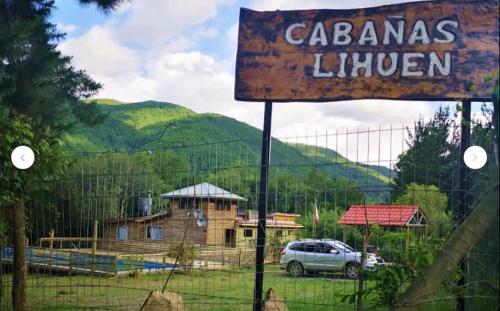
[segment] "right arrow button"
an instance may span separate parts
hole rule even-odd
[[[471,169],[479,169],[483,167],[486,163],[487,161],[487,155],[485,151],[482,147],[478,146],[472,146],[468,148],[467,148],[464,154],[464,161],[467,166]]]

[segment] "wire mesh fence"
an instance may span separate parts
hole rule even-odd
[[[139,309],[152,290],[164,290],[180,295],[187,310],[250,310],[253,303],[261,138],[256,136],[225,140],[186,141],[135,152],[84,153],[53,161],[68,161],[68,167],[31,195],[27,208],[28,220],[28,296],[30,309],[39,310],[70,309]],[[385,309],[423,267],[429,264],[450,233],[479,199],[483,177],[481,172],[467,171],[468,185],[464,190],[461,172],[459,126],[447,124],[441,127],[422,123],[409,128],[404,126],[359,130],[340,130],[303,136],[272,138],[268,197],[265,258],[264,289],[272,288],[283,300],[289,310],[356,310],[361,302],[367,310]],[[453,310],[457,296],[465,295],[469,304],[482,310],[498,306],[498,220],[496,225],[468,255],[465,288],[456,285],[461,273],[456,272],[424,306],[425,310]],[[7,241],[1,248],[2,278],[1,308],[7,310],[10,306],[12,248]],[[475,125],[472,142],[485,148],[491,160],[495,159],[493,137]]]

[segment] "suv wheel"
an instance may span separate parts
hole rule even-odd
[[[298,277],[303,275],[304,273],[304,269],[301,264],[297,261],[292,261],[287,265],[287,269],[286,269],[289,274],[295,277]]]
[[[358,277],[359,271],[359,265],[355,263],[350,263],[346,265],[345,270],[345,274],[347,278],[351,279],[355,279]]]

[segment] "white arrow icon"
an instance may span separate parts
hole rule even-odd
[[[16,168],[21,169],[27,169],[31,167],[33,165],[35,158],[33,150],[30,147],[26,146],[18,146],[12,151],[11,156],[11,161]]]

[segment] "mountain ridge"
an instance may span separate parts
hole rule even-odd
[[[197,113],[187,108],[171,103],[148,100],[148,101],[126,103],[110,99],[96,99],[95,101],[108,116],[103,123],[90,128],[79,123],[73,132],[65,136],[63,140],[66,150],[71,154],[110,152],[124,152],[133,153],[137,151],[184,147],[197,148],[191,157],[202,163],[208,168],[226,166],[239,159],[259,166],[262,131],[236,119],[213,113]],[[301,144],[289,144],[273,138],[271,164],[272,165],[297,174],[304,167],[317,167],[327,174],[353,180],[367,193],[372,189],[384,189],[379,191],[384,199],[388,199],[388,185],[392,177],[389,170],[384,167],[355,163],[347,159],[332,149]],[[315,147],[315,155],[307,151]]]

